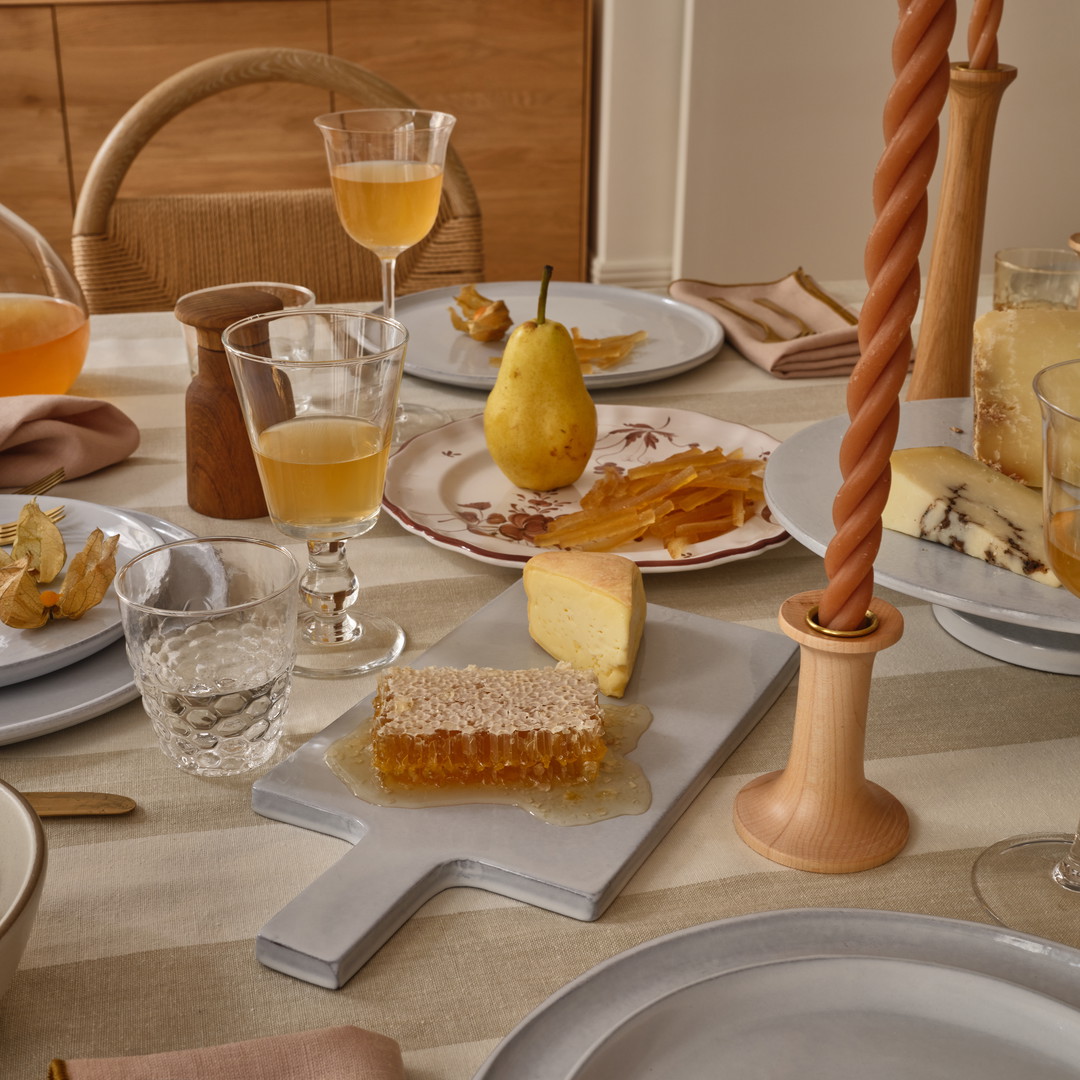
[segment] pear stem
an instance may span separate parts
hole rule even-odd
[[[542,277],[539,296],[538,307],[538,312],[536,322],[539,326],[545,322],[547,293],[553,270],[552,266],[546,264]]]

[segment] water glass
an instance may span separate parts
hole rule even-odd
[[[1012,248],[995,252],[993,303],[994,310],[1023,308],[1075,310],[1080,304],[1080,254],[1073,250],[1046,248]]]
[[[143,702],[164,753],[179,769],[201,776],[233,776],[261,766],[273,758],[280,739],[295,662],[299,567],[289,551],[272,543],[240,536],[183,540],[154,548],[135,557],[120,570],[115,579],[128,655]]]

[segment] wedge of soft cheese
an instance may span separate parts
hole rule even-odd
[[[1026,486],[957,449],[945,445],[896,450],[891,457],[892,487],[882,518],[884,528],[936,542],[1053,587],[1061,584],[1049,567],[1043,529],[1041,491]]]
[[[978,459],[1036,488],[1042,485],[1042,442],[1040,409],[1031,382],[1040,369],[1060,361],[1080,358],[1080,311],[1057,309],[1016,309],[987,312],[976,320],[973,330],[973,387],[974,409],[973,452]]]
[[[641,571],[633,561],[613,553],[554,551],[535,555],[524,565],[523,578],[528,604],[528,630],[533,639],[556,659],[568,662],[577,670],[595,670],[601,692],[612,697],[622,697],[634,666],[646,620],[646,601]]]

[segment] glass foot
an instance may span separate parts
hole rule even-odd
[[[379,616],[348,609],[344,620],[330,622],[308,613],[301,616],[295,674],[314,678],[337,678],[361,675],[391,663],[401,654],[405,640],[404,630],[392,620]]]
[[[1080,892],[1073,886],[1061,883],[1055,878],[1055,867],[1069,853],[1074,837],[1062,834],[1017,836],[999,842],[982,852],[973,865],[971,876],[975,894],[985,911],[1004,927],[1080,948]]]
[[[403,402],[398,404],[393,431],[392,446],[395,450],[416,436],[443,426],[451,421],[451,417],[441,410],[412,403]]]

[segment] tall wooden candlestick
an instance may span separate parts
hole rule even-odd
[[[911,327],[919,296],[919,256],[927,224],[927,189],[937,158],[939,115],[949,88],[948,48],[955,24],[955,0],[899,0],[900,21],[893,45],[894,84],[883,112],[886,147],[875,174],[873,191],[876,220],[864,253],[869,291],[859,319],[860,358],[848,383],[848,412],[852,421],[839,449],[842,484],[832,508],[836,533],[824,557],[829,582],[811,611],[812,593],[793,597],[781,610],[781,629],[800,642],[802,667],[792,752],[785,770],[758,778],[739,791],[734,808],[735,830],[750,847],[778,863],[816,872],[845,872],[870,868],[892,859],[905,845],[908,828],[906,811],[890,793],[866,780],[863,771],[863,741],[873,655],[898,640],[903,624],[895,610],[873,597],[873,563],[880,545],[882,514],[890,487],[889,461],[899,423],[899,395],[911,357]]]
[[[969,26],[969,64],[953,64],[950,70],[949,132],[944,161],[943,177],[916,358],[907,396],[909,400],[969,396],[971,389],[971,359],[993,135],[1002,94],[1018,73],[1015,67],[997,64],[996,30],[1002,15],[1002,0],[976,0]]]

